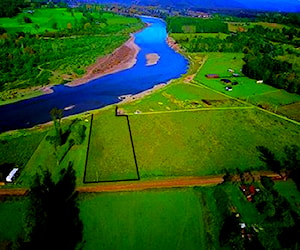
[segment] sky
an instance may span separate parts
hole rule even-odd
[[[299,12],[300,12],[300,0],[235,0],[238,2],[242,4],[246,7],[251,8],[256,8],[268,10],[280,11]]]

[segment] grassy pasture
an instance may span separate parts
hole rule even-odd
[[[58,178],[60,170],[68,166],[69,162],[73,162],[73,168],[76,170],[77,184],[82,184],[84,173],[84,168],[86,157],[86,152],[88,144],[88,138],[90,130],[90,117],[86,117],[85,120],[80,122],[86,126],[85,135],[85,139],[81,145],[73,145],[71,149],[68,151],[69,142],[67,142],[62,146],[57,149],[57,156],[55,155],[55,151],[54,146],[46,139],[46,135],[35,151],[26,165],[24,171],[17,180],[17,184],[24,186],[29,186],[33,177],[37,172],[42,171],[47,168],[54,174],[54,178]],[[66,130],[71,121],[65,120],[63,123],[64,130]],[[60,165],[61,166],[57,167],[57,159],[61,159]],[[47,135],[52,135],[53,133],[52,128]]]
[[[21,13],[14,17],[10,18],[0,18],[0,25],[8,31],[8,33],[23,32],[33,33],[33,34],[46,32],[46,30],[51,31],[57,30],[53,28],[53,24],[57,24],[57,29],[66,29],[69,22],[73,28],[75,26],[80,22],[83,17],[84,19],[83,13],[74,11],[69,13],[66,8],[46,9],[36,9],[33,14],[25,13]],[[115,26],[121,24],[134,24],[138,22],[137,19],[121,16],[111,13],[105,13],[101,15],[94,13],[92,14],[95,18],[99,17],[107,19],[107,24],[110,26]],[[24,17],[29,17],[32,21],[32,23],[27,23],[24,21]]]
[[[207,175],[221,173],[226,169],[238,169],[245,170],[250,168],[255,169],[260,169],[262,164],[258,158],[258,153],[255,147],[262,145],[268,147],[279,155],[285,145],[290,144],[294,144],[299,145],[299,130],[298,126],[254,109],[239,110],[205,111],[143,115],[142,114],[130,116],[131,126],[140,174],[142,178],[160,176]]]
[[[78,12],[74,12],[72,17],[72,13],[65,10],[65,8],[61,8],[57,9],[36,9],[34,13],[32,14],[25,13],[21,13],[14,17],[10,18],[0,18],[0,25],[4,28],[10,33],[18,32],[39,33],[43,32],[46,30],[50,31],[54,31],[53,26],[54,23],[57,23],[57,28],[62,29],[67,28],[67,24],[70,23],[74,26],[77,21],[79,22],[82,17],[83,17],[82,13]],[[24,23],[24,17],[27,17],[31,19],[32,23]],[[39,28],[36,28],[35,25],[39,25]]]
[[[151,95],[147,96],[141,100],[136,101],[122,106],[128,113],[133,113],[137,110],[144,112],[152,112],[167,111],[178,110],[206,108],[223,107],[233,107],[244,106],[244,104],[212,91],[204,87],[194,85],[190,84],[175,83],[167,86],[162,89],[157,91]]]
[[[120,193],[89,195],[82,196],[81,208],[81,217],[84,222],[84,239],[86,242],[84,249],[152,249],[207,249],[205,235],[205,231],[203,223],[202,205],[192,189],[176,189],[165,191],[161,190],[157,191],[151,191]]]
[[[25,198],[4,198],[0,203],[0,249],[1,247],[1,242],[3,242],[16,241],[19,236],[24,232],[24,228],[23,225],[25,218],[25,214],[28,204],[28,200]],[[3,248],[1,249],[5,249],[7,248]]]
[[[95,115],[93,121],[93,125],[91,133],[89,148],[88,159],[86,169],[85,182],[109,181],[132,179],[136,179],[138,178],[135,165],[133,151],[131,145],[130,136],[126,117],[116,117],[113,109],[109,109],[108,111],[101,112],[100,115]]]
[[[227,95],[249,101],[254,104],[268,105],[273,107],[274,110],[276,106],[286,105],[294,103],[300,101],[300,96],[296,94],[292,94],[265,84],[257,84],[256,80],[244,77],[240,70],[242,68],[243,62],[242,60],[243,54],[235,53],[209,53],[208,58],[205,63],[200,70],[195,78],[196,81],[205,85],[220,92],[226,93]],[[209,79],[204,76],[207,74],[219,74],[220,78],[230,79],[232,82],[236,81],[240,84],[233,86],[233,91],[229,92],[224,89],[227,85],[221,82],[220,79]],[[240,77],[232,77],[232,76],[228,69],[232,69],[236,72],[242,76]]]

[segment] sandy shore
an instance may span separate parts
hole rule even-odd
[[[146,55],[146,59],[147,61],[146,66],[149,66],[157,64],[160,58],[161,57],[157,54],[155,53],[151,53]]]
[[[97,59],[97,62],[89,67],[88,67],[87,72],[83,77],[75,80],[65,85],[68,86],[77,86],[88,82],[92,80],[97,79],[103,76],[115,73],[124,70],[128,69],[132,67],[136,64],[137,60],[137,55],[140,49],[134,42],[135,39],[132,35],[129,40],[120,47],[116,49],[113,53],[104,57]]]
[[[166,41],[169,46],[170,47],[176,51],[176,52],[180,52],[181,50],[180,46],[179,45],[172,37],[168,36],[166,40]]]

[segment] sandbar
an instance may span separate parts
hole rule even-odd
[[[148,53],[150,54],[146,54],[146,57],[147,61],[146,66],[149,66],[157,64],[160,58],[160,56],[158,54],[154,53]]]
[[[136,64],[137,60],[137,56],[141,48],[134,42],[135,39],[133,34],[130,39],[112,53],[106,56],[97,59],[96,63],[92,65],[87,68],[87,73],[82,77],[71,82],[65,85],[72,87],[87,83],[92,80],[97,79],[104,76],[122,71],[131,68]]]

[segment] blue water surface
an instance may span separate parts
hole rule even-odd
[[[137,63],[130,69],[102,77],[80,86],[74,87],[70,87],[63,85],[53,86],[54,93],[45,95],[7,105],[0,106],[0,132],[16,129],[32,127],[38,124],[42,124],[51,120],[50,113],[51,109],[56,108],[62,109],[75,105],[72,109],[64,111],[64,116],[81,113],[90,110],[96,109],[119,102],[118,97],[122,95],[135,94],[147,90],[160,83],[165,83],[171,79],[178,78],[187,71],[188,65],[188,61],[181,55],[169,47],[166,42],[166,26],[165,22],[159,19],[150,17],[141,17],[142,21],[151,25],[135,35],[135,42],[141,49],[137,57]],[[156,65],[146,66],[146,53],[156,53],[160,55],[160,59]]]

